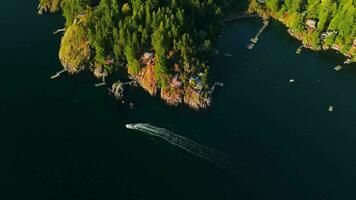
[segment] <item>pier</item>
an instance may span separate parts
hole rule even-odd
[[[119,80],[114,83],[113,84],[111,89],[109,88],[110,93],[112,93],[117,100],[119,100],[123,98],[124,88],[125,85],[131,85],[136,86],[137,82],[137,80],[133,79],[133,80],[126,82],[122,82]]]
[[[102,82],[100,83],[95,84],[95,87],[100,87],[106,85],[105,77],[107,77],[103,75],[102,78]]]
[[[65,32],[66,30],[64,27],[63,29],[59,29],[53,32],[54,36],[55,35],[61,32]]]
[[[210,105],[212,98],[212,94],[214,93],[216,86],[218,86],[223,87],[224,85],[224,83],[220,82],[215,82],[211,88],[209,92],[208,90],[208,95],[209,95],[207,99],[207,101]]]
[[[298,48],[296,51],[296,55],[297,53],[298,55],[302,53],[301,52],[304,46],[302,45],[299,47]]]
[[[51,79],[55,79],[59,77],[60,77],[61,74],[67,71],[68,70],[64,69],[60,71],[50,77]]]
[[[263,23],[263,25],[256,35],[256,36],[250,39],[251,43],[247,45],[248,50],[249,49],[253,49],[254,45],[257,44],[258,41],[260,36],[267,27],[269,25],[269,21],[268,20],[264,20]]]

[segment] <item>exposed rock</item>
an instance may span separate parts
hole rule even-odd
[[[83,70],[89,59],[90,55],[90,50],[89,41],[83,26],[78,24],[73,24],[69,26],[62,39],[61,43],[61,47],[59,53],[59,57],[61,62],[65,69],[70,73],[77,73]]]
[[[145,67],[144,67],[135,77],[140,85],[153,96],[155,96],[157,93],[158,88],[157,87],[157,82],[154,73],[153,69],[153,65],[149,65]]]
[[[209,106],[210,102],[208,99],[202,97],[207,93],[204,92],[200,93],[197,91],[188,87],[189,88],[185,88],[184,102],[192,108],[196,109],[200,109],[205,108]]]
[[[170,87],[166,87],[161,89],[161,97],[167,104],[172,105],[177,105],[182,103],[183,102],[183,98],[184,94],[183,90],[179,88]]]

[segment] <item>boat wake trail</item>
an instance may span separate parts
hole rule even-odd
[[[199,157],[209,161],[215,164],[220,167],[230,170],[235,173],[237,173],[237,169],[246,164],[239,161],[233,157],[209,147],[197,143],[193,141],[188,138],[178,135],[167,130],[163,128],[156,127],[152,125],[144,123],[139,123],[135,124],[126,124],[126,128],[136,130],[147,134],[153,136],[161,138],[172,144],[177,146]]]

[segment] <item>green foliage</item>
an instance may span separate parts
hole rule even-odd
[[[354,55],[355,53],[355,47],[352,47],[353,42],[356,38],[356,4],[355,0],[287,0],[283,1],[273,0],[266,0],[265,7],[271,12],[283,20],[290,28],[294,32],[296,32],[300,35],[304,35],[304,40],[309,45],[315,48],[320,48],[321,45],[325,45],[330,46],[335,45],[339,46],[342,53]],[[306,21],[311,18],[317,22],[316,28],[307,28]],[[257,5],[256,0],[252,0],[252,5]],[[261,9],[264,5],[260,5],[255,10]],[[324,38],[320,37],[324,34]]]
[[[88,38],[90,47],[93,52],[90,62],[110,68],[110,65],[106,65],[108,59],[112,58],[116,61],[126,61],[129,73],[134,74],[138,73],[141,69],[140,58],[144,52],[151,51],[155,52],[155,63],[154,70],[156,78],[161,85],[166,84],[168,78],[173,70],[173,64],[176,63],[183,67],[182,76],[190,77],[191,73],[208,71],[202,65],[200,59],[206,59],[206,53],[199,51],[202,47],[209,50],[214,48],[217,33],[220,29],[220,18],[222,14],[222,10],[220,6],[225,1],[221,0],[172,0],[170,1],[162,0],[55,0],[40,0],[41,3],[48,4],[55,2],[61,2],[61,6],[66,22],[67,27],[73,24],[82,24],[83,31]],[[210,23],[206,23],[208,18]]]

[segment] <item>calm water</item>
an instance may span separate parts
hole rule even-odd
[[[60,68],[57,56],[60,38],[50,33],[63,25],[62,17],[53,15],[36,16],[37,1],[19,0],[3,3],[0,9],[1,28],[0,35],[0,67],[1,71],[0,86],[1,141],[0,148],[2,154],[0,190],[1,199],[146,199],[346,199],[355,199],[354,186],[356,182],[356,91],[356,71],[355,64],[337,73],[333,67],[343,61],[343,57],[332,52],[320,53],[304,50],[302,55],[296,55],[295,50],[301,44],[289,37],[281,23],[273,22],[252,52],[244,47],[261,25],[260,20],[244,20],[229,24],[219,42],[218,48],[221,53],[232,53],[232,57],[218,56],[214,62],[214,78],[225,83],[225,88],[218,88],[214,96],[214,104],[208,111],[194,112],[185,107],[170,107],[163,104],[159,98],[153,98],[140,89],[130,89],[129,96],[135,104],[135,110],[130,110],[127,105],[118,104],[103,88],[94,88],[95,79],[87,72],[74,76],[63,76],[55,81],[48,78]],[[237,176],[205,160],[199,158],[161,140],[124,128],[125,123],[150,123],[229,154],[249,165],[240,168]],[[329,105],[333,105],[335,109],[333,113],[328,112]],[[291,78],[297,81],[292,84],[288,83]]]

